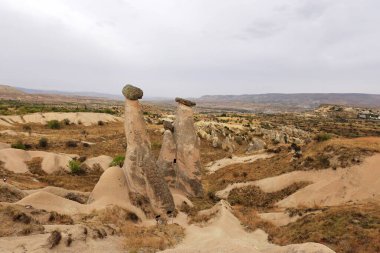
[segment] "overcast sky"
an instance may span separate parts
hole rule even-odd
[[[124,84],[131,83],[143,88],[146,96],[178,96],[189,97],[210,94],[248,94],[282,92],[286,93],[301,92],[349,92],[380,93],[380,0],[177,0],[24,0],[0,0],[0,83],[29,88],[74,91],[92,91],[119,94]]]

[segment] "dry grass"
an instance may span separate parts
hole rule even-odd
[[[313,142],[303,147],[303,156],[298,159],[293,159],[293,153],[284,145],[280,152],[271,158],[258,160],[252,163],[236,164],[225,167],[212,174],[203,176],[203,183],[206,190],[213,192],[223,189],[229,184],[239,182],[253,181],[275,176],[297,170],[308,170],[332,168],[342,167],[346,167],[360,163],[368,156],[380,151],[380,137],[365,137],[353,139],[342,139],[338,138],[319,143]]]
[[[321,243],[329,247],[338,253],[376,253],[380,252],[380,209],[378,204],[369,203],[369,204],[357,206],[344,206],[325,208],[319,210],[322,212],[307,214],[295,222],[282,227],[277,227],[270,223],[261,219],[257,214],[257,211],[253,208],[238,206],[234,206],[234,213],[246,228],[251,231],[260,228],[268,233],[270,241],[277,244],[284,245],[299,243],[312,242]]]
[[[223,189],[229,184],[237,182],[242,182],[259,180],[268,177],[279,175],[284,173],[289,172],[294,170],[290,163],[292,156],[293,155],[286,150],[284,150],[276,155],[270,158],[266,159],[260,159],[252,163],[247,163],[235,164],[227,166],[219,170],[212,174],[204,176],[203,179],[206,190],[213,192]]]
[[[147,227],[140,227],[132,224],[128,224],[121,228],[122,233],[125,237],[125,248],[132,252],[134,251],[142,252],[154,252],[168,248],[172,247],[177,244],[183,239],[184,235],[184,229],[180,226],[176,224],[172,224],[162,225]]]
[[[273,241],[280,244],[299,243],[309,241],[322,243],[330,247],[337,252],[346,253],[360,252],[363,253],[375,253],[380,252],[380,206],[371,204],[365,206],[347,207],[337,207],[328,209],[325,212],[309,215],[280,229],[273,237]]]
[[[42,170],[42,158],[36,157],[31,160],[26,162],[25,162],[28,167],[29,171],[33,174],[42,175],[46,175],[46,172]]]
[[[9,236],[17,236],[35,234],[43,232],[44,230],[43,226],[35,219],[31,215],[24,212],[18,207],[8,206],[4,206],[0,205],[0,237]]]
[[[275,203],[289,196],[310,183],[306,182],[297,182],[279,191],[267,193],[262,191],[259,187],[255,186],[248,186],[246,187],[233,189],[230,193],[228,199],[231,205],[240,205],[248,207],[253,207],[259,210],[266,210],[274,207]]]
[[[181,241],[184,236],[184,229],[176,224],[167,224],[145,227],[138,225],[139,219],[134,213],[116,206],[110,207],[100,211],[93,212],[93,213],[82,218],[82,222],[83,222],[91,227],[99,227],[111,224],[119,228],[117,233],[125,238],[125,248],[129,250],[129,252],[155,252],[158,250],[162,250],[173,246]]]

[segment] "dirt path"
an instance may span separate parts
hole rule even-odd
[[[255,161],[259,159],[265,159],[273,156],[273,154],[263,153],[257,153],[259,154],[255,154],[247,156],[234,156],[231,158],[224,158],[210,163],[206,166],[206,170],[208,170],[209,174],[211,174],[227,166],[235,164],[244,163],[250,163]]]

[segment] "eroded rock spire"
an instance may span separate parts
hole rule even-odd
[[[190,196],[203,196],[203,191],[200,177],[201,175],[200,170],[201,166],[200,157],[200,141],[196,133],[193,116],[194,115],[192,107],[196,105],[194,102],[180,98],[175,99],[178,104],[174,126],[174,137],[176,145],[176,164],[174,165],[176,173],[176,188]]]
[[[157,214],[163,211],[174,211],[174,202],[168,186],[164,179],[163,174],[158,169],[151,151],[151,143],[146,128],[141,106],[138,100],[142,98],[143,94],[143,90],[131,85],[126,85],[123,89],[123,94],[126,98],[125,105],[125,131],[127,142],[127,149],[123,169],[130,191],[130,197],[132,204],[141,208],[149,216]]]

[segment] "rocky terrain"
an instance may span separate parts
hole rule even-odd
[[[266,114],[203,111],[196,102],[177,97],[170,108],[148,105],[140,101],[144,95],[142,90],[132,85],[126,85],[122,91],[125,98],[123,109],[118,108],[107,113],[92,111],[93,105],[88,105],[87,111],[57,111],[48,106],[38,112],[22,113],[19,105],[12,107],[14,114],[0,115],[0,252],[221,252],[311,252],[357,252],[374,253],[380,251],[380,180],[380,121],[357,118],[358,114],[366,110],[354,107],[325,105],[306,112]],[[31,110],[30,104],[23,104],[23,111]],[[7,88],[8,93],[21,94]],[[42,108],[36,103],[32,108]]]

